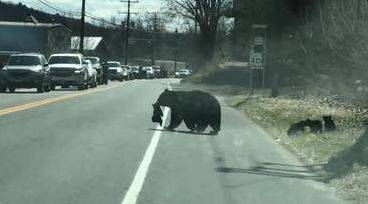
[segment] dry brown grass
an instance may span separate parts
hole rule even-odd
[[[356,201],[359,203],[368,203],[368,193],[367,189],[368,183],[368,170],[367,166],[360,164],[353,157],[351,161],[344,161],[344,156],[338,157],[346,150],[354,146],[357,140],[364,135],[365,129],[364,123],[368,118],[364,111],[343,104],[337,105],[328,101],[314,97],[310,97],[302,99],[293,99],[285,97],[273,98],[266,97],[264,93],[260,93],[253,96],[245,95],[232,96],[227,99],[228,104],[245,112],[248,116],[272,135],[276,141],[283,145],[297,154],[300,158],[313,164],[327,165],[332,158],[338,158],[340,162],[349,165],[354,164],[354,168],[350,167],[346,168],[342,174],[338,168],[342,167],[338,165],[330,169],[323,169],[326,176],[326,182],[336,187],[341,194],[345,198]],[[296,137],[290,138],[286,133],[291,124],[307,118],[319,119],[326,114],[331,114],[334,118],[337,125],[338,129],[332,133],[314,134],[307,132]],[[354,157],[354,154],[349,155]]]

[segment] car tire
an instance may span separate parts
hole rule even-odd
[[[15,88],[13,87],[9,87],[9,91],[10,93],[14,93],[15,92]]]
[[[45,92],[50,92],[51,91],[51,87],[50,82],[48,82],[45,87]]]
[[[5,86],[1,86],[0,89],[0,93],[6,93],[7,87]]]
[[[42,84],[38,85],[37,89],[37,93],[44,93],[45,91],[45,87],[44,83],[40,83]]]
[[[84,84],[80,84],[79,86],[78,84],[78,90],[84,90],[85,89],[85,85]]]

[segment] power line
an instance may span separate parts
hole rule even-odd
[[[75,16],[76,14],[70,11],[67,11],[54,6],[44,0],[38,0],[38,2],[39,2],[45,6],[46,6],[52,9],[61,13],[63,13]]]
[[[63,11],[77,15],[80,15],[80,13],[76,11],[69,11],[54,5],[54,7],[59,9],[59,10]],[[49,4],[49,5],[53,5],[53,3],[52,3],[48,0],[41,0],[43,1]]]
[[[60,13],[67,14],[68,16],[72,16],[74,18],[80,18],[81,16],[81,14],[78,14],[75,12],[63,9],[60,8],[55,6],[51,5],[51,3],[46,0],[36,0],[45,6],[54,10]],[[89,17],[88,18],[114,26],[118,27],[121,25],[109,22],[103,18],[99,17],[96,16],[87,12],[85,12],[85,17]]]

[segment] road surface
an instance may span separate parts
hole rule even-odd
[[[152,110],[151,105],[165,88],[184,89],[176,80],[144,80],[116,83],[86,91],[63,90],[42,94],[26,93],[0,94],[0,204],[122,204],[180,204],[230,204],[234,203],[264,204],[268,203],[277,204],[333,204],[342,203],[331,190],[318,181],[319,177],[305,168],[289,153],[277,144],[265,133],[239,112],[222,103],[223,119],[222,130],[218,136],[188,133],[184,126],[180,126],[177,132],[167,132],[150,121]],[[169,115],[166,121],[168,125]]]

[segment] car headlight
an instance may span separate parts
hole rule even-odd
[[[180,75],[180,73],[179,72],[175,72],[175,75]]]

